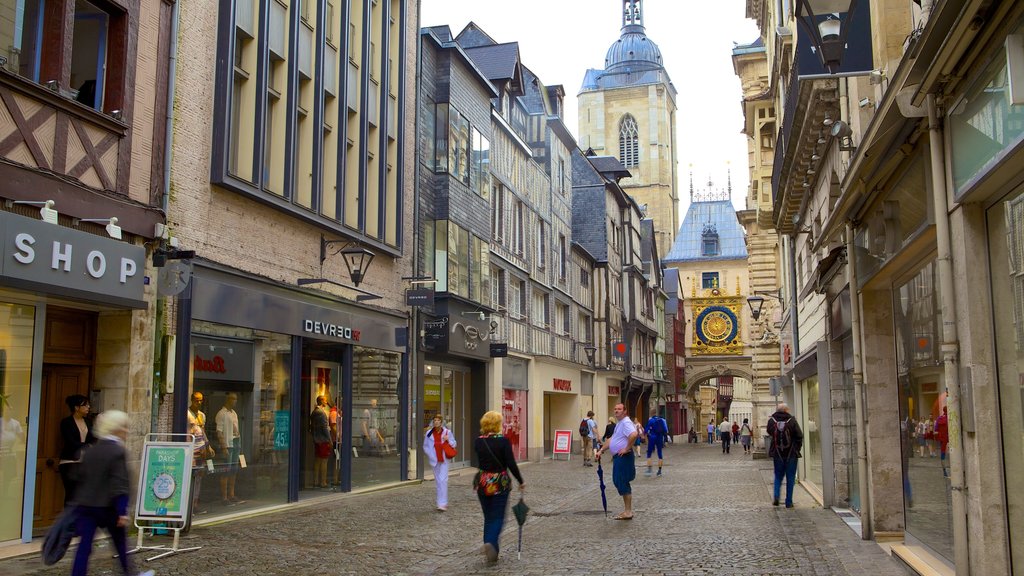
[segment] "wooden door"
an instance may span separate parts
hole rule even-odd
[[[70,413],[65,402],[67,395],[78,394],[89,396],[90,367],[84,366],[44,364],[40,419],[39,440],[36,467],[34,520],[33,529],[38,535],[51,525],[63,507],[64,491],[58,468],[61,441],[59,427],[60,421]]]

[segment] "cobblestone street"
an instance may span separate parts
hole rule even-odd
[[[570,461],[548,461],[522,466],[531,513],[524,529],[522,560],[516,559],[516,522],[509,512],[498,565],[486,566],[480,548],[482,517],[475,495],[470,491],[471,469],[453,474],[450,480],[450,506],[446,514],[434,511],[434,483],[428,482],[365,494],[333,497],[309,506],[220,524],[194,527],[181,546],[204,546],[201,550],[147,562],[136,556],[136,569],[154,568],[157,575],[374,574],[546,574],[851,575],[894,576],[908,574],[875,543],[862,541],[833,511],[821,509],[807,493],[797,488],[794,510],[770,505],[771,462],[751,459],[738,449],[724,456],[718,444],[677,444],[667,447],[664,476],[647,478],[639,467],[634,487],[635,519],[630,522],[611,519],[623,506],[611,483],[610,465],[604,467],[610,514],[604,516],[594,468],[582,467],[578,455]],[[37,556],[0,562],[0,574],[13,576],[67,574],[70,570],[70,555],[53,567],[43,567]],[[108,545],[102,544],[93,555],[92,574],[113,574]]]

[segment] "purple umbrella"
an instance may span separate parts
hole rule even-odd
[[[608,507],[606,494],[605,491],[606,488],[603,477],[603,472],[602,463],[600,458],[598,458],[597,476],[599,481],[602,503],[606,519],[607,517]]]

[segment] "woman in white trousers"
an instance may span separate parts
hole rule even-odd
[[[449,459],[444,456],[444,444],[448,444],[453,448],[457,447],[457,443],[451,431],[443,423],[443,417],[437,413],[432,420],[432,425],[427,431],[424,438],[423,449],[426,455],[427,460],[433,469],[436,487],[436,503],[438,511],[446,511],[448,502],[448,479]]]

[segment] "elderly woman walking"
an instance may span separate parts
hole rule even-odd
[[[475,440],[475,450],[478,458],[479,468],[474,481],[484,518],[483,550],[488,562],[493,564],[497,561],[499,550],[499,538],[503,525],[511,487],[510,471],[518,482],[520,491],[524,490],[525,484],[516,463],[510,441],[500,434],[502,421],[501,413],[493,411],[487,411],[480,420],[481,436]]]
[[[130,574],[126,545],[126,528],[129,522],[127,509],[129,501],[129,474],[127,468],[125,442],[128,433],[129,419],[127,413],[117,410],[108,410],[97,417],[93,430],[98,440],[94,446],[84,452],[78,470],[79,481],[75,493],[75,503],[77,507],[77,530],[81,538],[74,560],[72,571],[72,576],[85,576],[88,571],[88,563],[95,534],[98,528],[103,528],[110,534],[123,574]]]
[[[432,425],[425,434],[423,449],[429,463],[433,469],[436,487],[436,505],[438,511],[446,511],[448,503],[448,473],[450,457],[445,454],[445,444],[453,449],[457,447],[457,443],[450,429],[443,425],[443,417],[437,413],[432,420]]]

